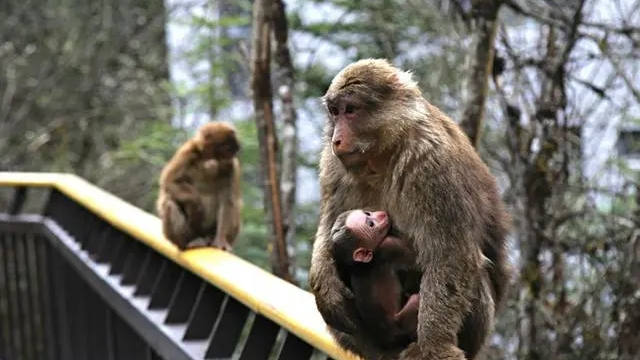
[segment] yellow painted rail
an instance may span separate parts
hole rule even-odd
[[[317,310],[312,294],[293,285],[232,254],[210,248],[197,249],[181,252],[163,236],[159,218],[134,206],[127,202],[73,174],[55,173],[0,172],[0,186],[51,187],[63,193],[108,222],[154,249],[232,296],[253,310],[272,320],[334,359],[358,359],[357,357],[341,349],[334,341],[326,329],[326,325]]]

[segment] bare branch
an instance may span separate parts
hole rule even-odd
[[[274,37],[276,42],[275,59],[278,66],[277,72],[280,80],[278,93],[282,102],[282,118],[283,122],[282,137],[282,177],[281,190],[283,201],[283,214],[285,238],[286,244],[293,244],[296,232],[295,213],[297,178],[297,168],[298,144],[296,120],[297,116],[293,101],[293,95],[295,83],[294,76],[294,69],[288,45],[288,25],[286,16],[285,3],[281,0],[275,0],[273,4],[274,8]],[[292,261],[296,258],[292,255]]]
[[[466,80],[466,92],[464,109],[460,125],[469,137],[473,145],[477,147],[481,133],[488,89],[489,77],[492,71],[495,52],[495,38],[498,26],[498,15],[502,1],[498,0],[473,1],[472,15],[475,29],[473,36],[475,45],[467,56],[470,72]]]
[[[271,36],[273,28],[273,10],[268,0],[256,0],[253,7],[251,82],[251,86],[255,116],[257,124],[259,140],[261,151],[261,166],[263,174],[263,187],[265,195],[265,202],[270,233],[273,237],[272,258],[272,267],[274,274],[294,284],[296,282],[290,272],[290,263],[283,226],[280,180],[277,170],[277,143],[273,111],[273,102],[270,67],[271,57]]]

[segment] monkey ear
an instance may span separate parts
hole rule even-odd
[[[353,255],[353,259],[356,263],[357,262],[367,263],[371,261],[373,257],[373,253],[371,250],[364,248],[358,248],[354,251]]]

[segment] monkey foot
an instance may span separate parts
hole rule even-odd
[[[232,248],[231,246],[225,239],[221,238],[216,238],[211,241],[210,245],[216,248],[223,250],[223,251],[232,252]]]
[[[189,249],[194,249],[206,247],[208,246],[208,243],[206,239],[202,238],[198,238],[189,242],[186,247],[187,251]]]

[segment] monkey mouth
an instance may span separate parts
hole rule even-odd
[[[386,235],[389,229],[389,217],[385,212],[385,214],[381,216],[376,218],[376,219],[379,223],[378,232]]]
[[[225,158],[223,159],[231,158],[237,155],[241,148],[239,144],[234,142],[227,142],[225,143],[217,146],[214,151],[216,154],[218,158]]]
[[[358,150],[354,150],[354,151],[336,154],[341,163],[348,168],[358,167],[366,163],[365,155],[362,151]]]
[[[380,239],[376,247],[376,249],[382,245],[386,239],[389,234],[390,227],[389,218],[388,216],[381,220],[379,229],[377,230],[377,234]]]
[[[233,149],[226,149],[224,150],[219,150],[215,156],[213,157],[217,158],[227,160],[225,159],[230,159],[236,156],[238,152]]]
[[[390,225],[389,222],[388,217],[381,221],[381,224],[379,230],[380,235],[385,236],[387,236],[389,232]]]

